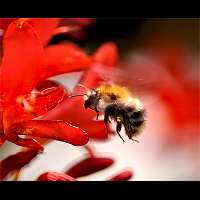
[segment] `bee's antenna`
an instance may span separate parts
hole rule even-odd
[[[79,94],[77,95],[70,95],[69,98],[81,96],[84,96],[88,94]]]

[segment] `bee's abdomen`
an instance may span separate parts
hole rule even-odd
[[[139,110],[135,111],[135,110],[130,114],[131,113],[126,113],[126,115],[129,115],[125,117],[124,122],[124,126],[127,134],[129,138],[131,138],[136,135],[140,133],[141,128],[142,128],[145,121],[145,111],[143,110]]]
[[[124,126],[126,133],[127,134],[129,138],[131,138],[136,135],[140,132],[140,129],[143,125],[145,121],[145,110],[141,109],[142,110],[137,110],[132,106],[121,104],[110,104],[105,110],[105,122],[107,122],[109,116],[116,120],[118,116],[119,117],[122,119],[122,123]]]

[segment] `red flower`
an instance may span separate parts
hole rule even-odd
[[[96,121],[96,113],[90,109],[86,110],[83,105],[84,105],[84,101],[82,97],[77,97],[75,98],[69,98],[65,100],[53,110],[48,113],[48,115],[44,116],[44,119],[55,119],[66,120],[70,123],[76,126],[80,127],[88,133],[89,137],[99,139],[105,139],[108,137],[107,132],[105,125],[103,121]],[[91,67],[85,72],[80,82],[83,85],[89,88],[94,88],[100,85],[104,81],[101,76],[96,72],[96,68],[99,70],[104,69],[104,66],[110,70],[114,67],[116,67],[118,62],[118,55],[117,48],[114,43],[106,43],[97,50],[93,56],[93,63]],[[81,94],[84,92],[82,88],[76,87],[72,94]]]
[[[31,91],[46,78],[53,75],[83,68],[89,66],[90,60],[80,48],[72,44],[62,44],[52,47],[50,52],[49,48],[45,52],[42,44],[46,44],[49,39],[53,29],[58,24],[58,19],[18,19],[9,25],[4,36],[3,47],[3,57],[1,65],[0,81],[1,113],[1,126],[0,133],[1,143],[3,143],[6,139],[21,146],[42,149],[41,144],[33,137],[42,137],[60,140],[71,143],[75,145],[82,145],[88,142],[87,134],[82,130],[63,121],[55,121],[32,120],[41,115],[52,109],[66,97],[66,93],[64,88],[58,84],[34,93]],[[52,56],[52,52],[56,56],[60,54],[60,49],[68,51],[59,58],[59,62],[56,64],[56,57],[51,63],[48,56]],[[42,30],[41,28],[48,20],[48,28]],[[22,138],[18,135],[26,135],[26,138]],[[51,73],[48,72],[50,67]],[[69,64],[69,70],[67,67]]]
[[[5,19],[6,24],[3,27],[3,56],[1,61],[0,74],[0,144],[2,144],[7,140],[21,146],[31,148],[8,157],[0,162],[0,179],[4,179],[11,172],[18,172],[35,157],[43,148],[42,144],[46,143],[48,139],[58,140],[75,145],[83,145],[87,143],[89,138],[104,139],[108,137],[106,128],[103,121],[95,121],[96,113],[83,107],[83,98],[69,98],[66,89],[60,84],[54,81],[47,80],[49,77],[63,73],[81,70],[88,68],[81,79],[80,83],[89,88],[95,88],[104,81],[97,71],[105,68],[110,71],[118,64],[118,57],[117,48],[114,43],[107,43],[103,45],[95,52],[91,58],[84,53],[79,47],[72,43],[68,42],[48,46],[48,42],[55,30],[59,25],[59,19],[55,18],[50,19],[46,18],[42,19],[38,18],[33,19],[29,18],[21,18],[19,19]],[[85,176],[106,168],[113,164],[113,159],[104,157],[97,157],[91,154],[67,170],[63,173],[53,172],[47,172],[39,176],[38,180],[42,181],[46,180],[53,181],[75,181],[79,177]],[[74,26],[74,22],[80,29],[91,23],[90,19],[78,20],[71,19],[72,24],[67,26]],[[121,173],[111,180],[127,180],[131,177],[131,173]],[[78,94],[82,92],[81,88],[77,86],[72,94]]]

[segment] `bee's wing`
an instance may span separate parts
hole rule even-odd
[[[165,69],[157,63],[154,62],[150,59],[141,55],[135,55],[135,56],[131,62],[131,66],[127,64],[117,68],[112,68],[112,69],[106,66],[96,66],[94,69],[96,73],[98,73],[101,78],[103,83],[117,84],[127,88],[129,90],[136,96],[143,100],[147,94],[150,95],[157,85],[161,84],[165,84],[166,77],[167,73]],[[152,103],[158,100],[154,97],[151,101]],[[164,77],[159,77],[162,75]]]
[[[165,69],[158,64],[160,63],[157,63],[149,57],[145,55],[143,55],[135,54],[129,62],[129,64],[124,64],[118,68],[114,68],[110,69],[109,67],[104,66],[98,67],[100,66],[96,66],[95,71],[100,74],[101,78],[106,82],[113,82],[117,84],[123,85],[127,85],[127,83],[131,83],[131,85],[135,87],[138,86],[145,86],[143,87],[151,86],[163,79],[159,79],[158,74],[163,74],[164,70]]]

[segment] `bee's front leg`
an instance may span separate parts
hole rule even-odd
[[[96,109],[95,108],[96,114],[96,120],[98,120],[99,115],[99,111]]]

